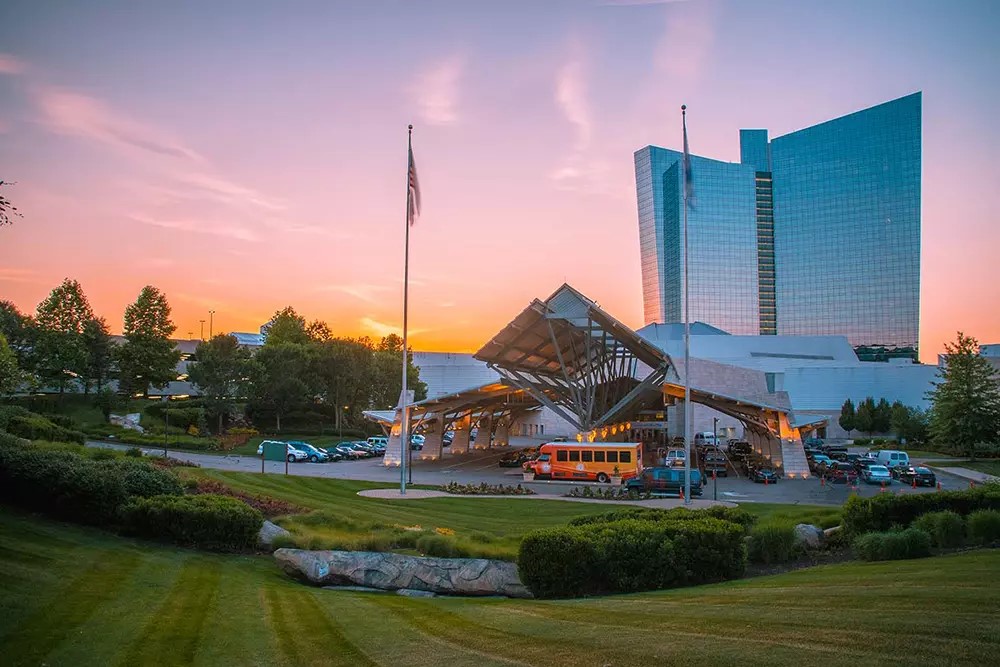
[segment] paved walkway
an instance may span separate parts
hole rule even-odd
[[[415,489],[408,489],[404,497],[397,488],[363,490],[358,492],[358,496],[383,499],[406,500],[447,497],[458,498],[529,499],[558,500],[575,502],[628,505],[666,509],[678,507],[687,507],[693,509],[702,509],[716,505],[728,507],[737,507],[736,503],[701,499],[693,499],[688,506],[681,499],[667,498],[657,498],[646,500],[604,500],[589,498],[560,497],[556,498],[550,495],[472,495],[452,494],[435,490]]]
[[[960,467],[951,467],[931,466],[937,469],[973,482],[979,483],[1000,482],[1000,477],[987,474],[982,472]]]

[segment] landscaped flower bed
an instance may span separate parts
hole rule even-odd
[[[498,484],[492,484],[480,483],[479,485],[473,484],[460,484],[456,482],[452,482],[439,488],[443,491],[451,494],[464,495],[535,495],[534,491],[519,484],[515,486]]]

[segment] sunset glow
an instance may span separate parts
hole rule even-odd
[[[161,288],[171,301],[178,337],[196,336],[214,309],[214,331],[254,331],[277,310],[290,304],[308,319],[323,319],[337,335],[381,337],[400,328],[406,184],[406,126],[410,122],[423,196],[422,215],[411,231],[410,341],[417,350],[473,351],[529,303],[567,281],[631,327],[643,325],[633,151],[648,144],[680,147],[680,103],[686,103],[692,152],[738,161],[740,128],[768,127],[773,137],[922,89],[924,95],[921,359],[931,363],[959,328],[984,343],[1000,342],[1000,249],[996,64],[1000,58],[995,32],[1000,10],[991,2],[772,3],[580,1],[538,3],[400,2],[143,4],[4,2],[0,7],[0,180],[17,182],[4,191],[25,216],[0,231],[0,295],[28,313],[65,277],[79,279],[96,312],[120,333],[124,308],[147,283]]]

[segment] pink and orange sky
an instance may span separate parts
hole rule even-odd
[[[679,105],[687,103],[692,151],[737,162],[739,128],[765,127],[775,136],[919,90],[924,91],[921,358],[930,362],[959,328],[985,342],[1000,342],[1000,179],[996,165],[1000,154],[999,5],[992,2],[765,2],[589,0],[538,2],[123,2],[47,3],[7,0],[0,5],[0,180],[18,182],[5,192],[25,214],[13,227],[0,229],[0,296],[30,312],[64,276],[80,280],[96,311],[120,332],[123,309],[149,283],[168,293],[180,337],[199,333],[199,321],[215,310],[215,331],[253,331],[285,304],[345,335],[383,335],[400,327],[407,123],[413,123],[424,210],[412,234],[410,334],[415,349],[473,351],[529,302],[568,281],[630,325],[641,326],[641,291],[632,152],[645,144],[680,146]]]

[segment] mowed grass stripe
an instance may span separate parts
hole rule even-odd
[[[103,605],[117,598],[123,583],[141,563],[141,559],[137,554],[127,552],[114,559],[105,559],[96,554],[84,566],[83,572],[63,586],[50,601],[27,616],[3,639],[5,660],[10,665],[30,665],[41,664],[47,656],[71,636]],[[81,564],[76,562],[71,564],[75,568]],[[72,604],[65,603],[72,598]]]
[[[150,615],[142,632],[132,643],[120,664],[125,665],[184,665],[192,663],[206,630],[206,620],[220,579],[220,564],[217,559],[203,556],[191,556],[184,561],[180,573],[163,603]]]
[[[304,586],[297,586],[278,586],[264,590],[264,597],[271,626],[276,635],[278,645],[288,665],[378,665],[349,640],[314,598],[312,590]]]

